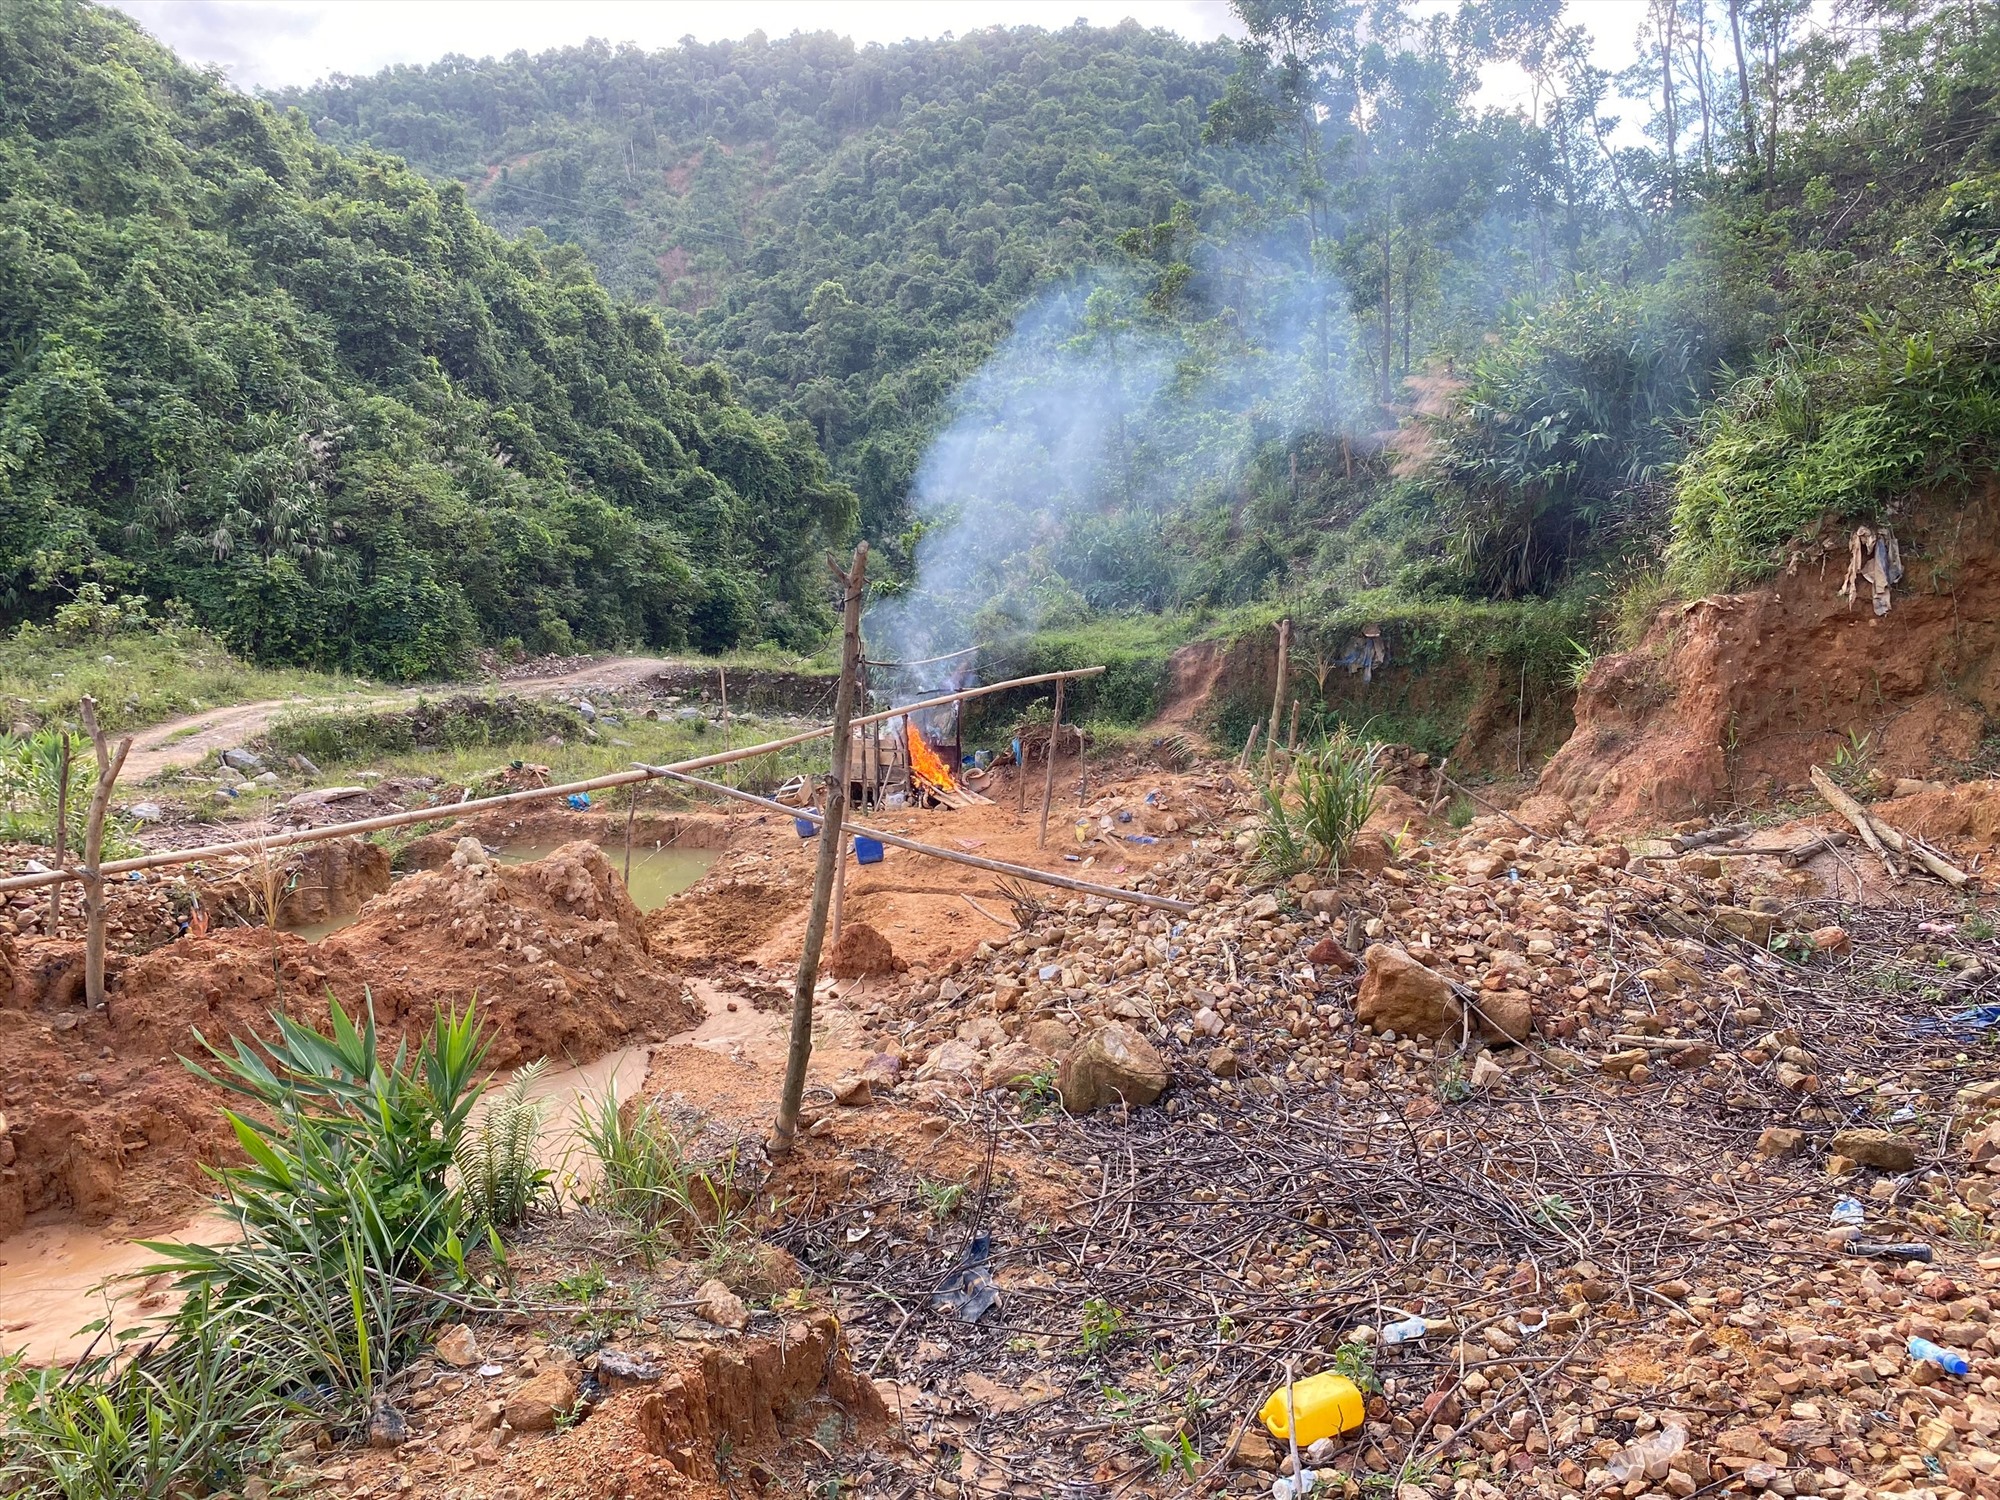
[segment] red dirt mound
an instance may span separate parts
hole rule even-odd
[[[1811,764],[1827,762],[1851,737],[1865,736],[1880,770],[1915,776],[1973,755],[1988,715],[2000,713],[2000,485],[1983,503],[1915,522],[1903,535],[1906,576],[1887,615],[1874,616],[1865,595],[1852,606],[1838,594],[1847,560],[1846,534],[1830,531],[1797,554],[1792,570],[1765,589],[1671,606],[1657,616],[1639,648],[1598,662],[1577,697],[1575,733],[1543,772],[1541,789],[1564,797],[1591,829],[1666,823],[1723,805],[1759,801],[1805,782]]]
[[[828,963],[829,972],[837,978],[858,978],[906,971],[909,965],[898,957],[888,940],[876,929],[865,922],[853,921],[845,924],[839,943],[834,947]]]
[[[572,844],[533,864],[508,868],[488,863],[475,846],[459,863],[412,877],[369,904],[358,922],[317,944],[260,928],[231,928],[110,963],[109,1015],[81,1006],[80,944],[20,939],[6,961],[15,981],[0,997],[21,1013],[0,1018],[0,1158],[0,1236],[18,1228],[24,1215],[63,1205],[94,1221],[154,1222],[185,1207],[202,1185],[197,1159],[213,1161],[228,1145],[216,1091],[186,1073],[175,1056],[200,1054],[196,1030],[213,1041],[270,1029],[269,1014],[281,1004],[294,1017],[323,1024],[331,995],[353,1013],[371,1001],[387,1044],[423,1033],[440,1003],[462,1004],[475,996],[490,1037],[488,1064],[502,1068],[538,1057],[593,1059],[636,1033],[660,1040],[699,1019],[677,976],[648,950],[637,913],[601,849]]]

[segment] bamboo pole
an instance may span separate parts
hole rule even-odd
[[[1046,753],[1045,782],[1038,835],[1038,847],[1045,847],[1049,817],[1052,804],[1057,748],[1062,722],[1065,684],[1059,681],[1056,686],[1050,737]]]
[[[1288,674],[1291,633],[1291,622],[1288,618],[1281,621],[1278,628],[1277,647],[1276,679],[1266,740],[1266,771],[1268,775],[1274,764],[1279,747],[1281,716]]]
[[[437,807],[411,810],[286,834],[146,855],[104,864],[102,874],[120,874],[299,845],[425,822],[446,821],[477,812],[586,791],[606,789],[655,778],[663,773],[655,768],[611,773],[580,781],[508,793]],[[779,739],[673,763],[673,769],[692,771],[772,754],[828,736],[830,728],[822,726]],[[921,704],[899,706],[856,722],[877,723],[926,707],[1056,679],[1099,675],[1106,669],[1102,666],[1041,675],[968,689]],[[0,878],[0,894],[44,887],[81,876],[75,866],[58,870]]]
[[[852,720],[853,727],[863,727],[904,715],[955,703],[961,704],[966,700],[1016,688],[1103,675],[1107,668],[1101,665],[1091,667],[1050,672],[978,686],[967,687],[926,700],[897,706]],[[816,732],[823,735],[829,731],[823,729]]]
[[[1827,802],[1851,822],[1867,847],[1879,857],[1891,882],[1900,880],[1900,875],[1877,827],[1861,805],[1833,782],[1829,774],[1817,765],[1810,768],[1810,779],[1815,788]]]
[[[849,569],[844,574],[830,558],[829,566],[845,592],[841,671],[835,694],[830,784],[816,864],[813,894],[794,991],[789,1050],[778,1110],[769,1149],[774,1157],[788,1156],[793,1146],[812,1043],[813,997],[835,881],[841,867],[845,842],[843,828],[849,791],[848,764],[852,738],[851,721],[861,651],[859,625],[868,548],[866,541],[857,544]]]
[[[1184,914],[1200,911],[1200,904],[1160,895],[1098,884],[1035,868],[991,859],[926,844],[895,833],[859,825],[847,825],[846,832],[955,864],[1113,900]],[[658,768],[664,777],[791,817],[819,820],[820,814],[810,809],[799,809],[720,783],[664,767]]]
[[[68,730],[60,730],[61,737],[58,756],[58,773],[59,779],[56,823],[53,842],[56,856],[55,863],[58,870],[63,869],[67,851],[67,821],[73,749]],[[58,879],[50,888],[49,933],[51,937],[60,937],[60,906],[62,882]]]
[[[87,816],[83,857],[83,878],[86,900],[85,996],[87,1009],[107,1009],[105,982],[106,914],[101,863],[104,825],[113,788],[132,745],[131,737],[122,738],[113,750],[96,719],[94,699],[86,694],[78,704],[83,724],[92,741],[97,768],[97,778]]]

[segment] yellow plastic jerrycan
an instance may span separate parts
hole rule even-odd
[[[1324,1437],[1335,1436],[1358,1429],[1365,1419],[1365,1399],[1355,1384],[1346,1377],[1329,1371],[1296,1382],[1292,1389],[1292,1407],[1298,1422],[1296,1440],[1301,1449]],[[1266,1401],[1260,1413],[1261,1420],[1274,1437],[1282,1441],[1288,1438],[1287,1390],[1282,1386]]]

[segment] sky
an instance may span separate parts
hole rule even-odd
[[[1080,18],[1104,27],[1129,18],[1200,41],[1243,34],[1225,0],[343,0],[111,0],[189,62],[219,66],[240,87],[255,89],[308,84],[333,73],[363,75],[397,63],[427,63],[453,52],[477,57],[576,44],[593,37],[652,48],[672,46],[688,34],[703,42],[738,38],[760,29],[773,38],[799,31],[833,30],[866,45],[1002,25],[1066,26]],[[1569,18],[1585,25],[1596,39],[1600,64],[1617,69],[1628,64],[1647,0],[1570,0]],[[1487,82],[1484,103],[1518,103],[1515,80],[1496,72]]]

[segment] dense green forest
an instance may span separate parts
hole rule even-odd
[[[290,95],[326,139],[395,148],[429,173],[464,180],[482,214],[579,243],[619,289],[657,302],[683,345],[729,365],[755,403],[811,423],[878,541],[925,534],[925,639],[1137,609],[1171,611],[1281,598],[1334,621],[1426,599],[1544,601],[1542,648],[1591,630],[1607,589],[1709,586],[1753,573],[1824,508],[1857,514],[1992,461],[1997,37],[1995,6],[1863,0],[1823,27],[1799,0],[1650,0],[1636,67],[1615,77],[1592,63],[1589,39],[1550,3],[1476,3],[1420,17],[1394,5],[1244,0],[1249,43],[1200,47],[1137,27],[1000,30],[864,50],[825,34],[643,51],[592,46],[341,79]],[[1498,63],[1531,80],[1533,111],[1481,107],[1479,75]]]
[[[610,297],[579,250],[532,235],[510,241],[481,222],[462,194],[373,151],[335,152],[298,121],[182,65],[117,14],[71,0],[21,0],[0,10],[0,613],[43,617],[83,582],[177,601],[248,654],[409,677],[461,669],[477,642],[734,645],[768,638],[809,645],[827,625],[817,547],[851,532],[856,500],[830,473],[809,431],[745,407],[721,370],[688,368],[654,314]]]
[[[1863,516],[1914,491],[1954,494],[1999,445],[2000,11],[1992,1],[1850,0],[1829,20],[1798,0],[1647,0],[1635,67],[1610,75],[1554,0],[1474,0],[1419,15],[1391,1],[1241,0],[1248,42],[1200,45],[1137,26],[1002,29],[866,49],[825,33],[644,51],[598,45],[333,79],[256,104],[177,66],[113,15],[37,0],[0,22],[10,242],[2,483],[17,497],[0,540],[12,614],[40,614],[86,578],[178,598],[257,653],[433,671],[472,640],[805,644],[825,623],[809,558],[859,528],[885,556],[874,628],[901,647],[1157,616],[1169,638],[1216,609],[1293,609],[1330,641],[1365,618],[1430,651],[1501,652],[1550,675],[1618,613],[1608,604],[1753,577],[1824,511]],[[1480,84],[1497,67],[1529,82],[1525,105],[1491,107]]]

